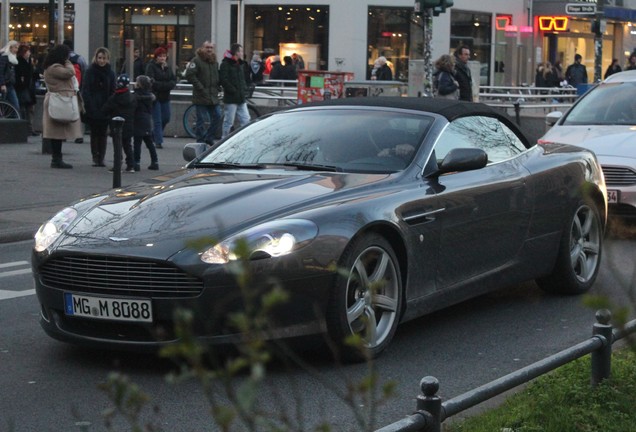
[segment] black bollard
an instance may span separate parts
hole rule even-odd
[[[118,116],[113,118],[110,123],[111,135],[113,141],[114,151],[113,178],[113,188],[117,188],[121,187],[121,173],[122,151],[122,131],[125,120],[124,118]]]

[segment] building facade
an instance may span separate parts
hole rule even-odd
[[[304,58],[306,69],[353,71],[356,79],[368,79],[374,59],[384,55],[391,63],[395,79],[407,82],[414,73],[412,60],[423,59],[425,50],[422,18],[414,14],[414,0],[393,0],[389,2],[370,0],[156,0],[150,2],[141,0],[77,0],[64,3],[65,37],[74,40],[76,50],[90,60],[95,49],[101,46],[109,47],[116,68],[122,67],[131,40],[148,61],[157,46],[168,46],[171,60],[177,69],[182,70],[205,39],[215,41],[219,55],[235,41],[243,43],[248,61],[253,52],[298,53]],[[593,67],[593,35],[590,28],[595,15],[567,14],[566,7],[577,0],[485,0],[477,3],[472,0],[455,0],[453,7],[433,19],[431,59],[452,51],[461,43],[471,47],[473,65],[479,73],[479,82],[483,85],[510,85],[533,84],[535,66],[540,62],[561,60],[565,64],[571,63],[574,53],[582,53],[587,67]],[[45,51],[56,22],[50,19],[48,0],[11,1],[9,38],[32,44],[36,50]],[[613,58],[623,58],[634,47],[632,29],[632,0],[614,0],[611,7],[602,8],[606,16],[603,40],[603,63],[605,68]],[[551,26],[560,16],[569,18],[566,28]]]

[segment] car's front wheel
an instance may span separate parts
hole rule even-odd
[[[332,288],[327,316],[327,323],[329,334],[339,356],[345,360],[358,361],[376,357],[387,347],[395,332],[399,319],[402,302],[402,284],[399,266],[393,249],[386,239],[376,234],[361,236],[349,245],[342,257],[335,284]]]
[[[577,207],[563,233],[556,264],[551,275],[537,280],[538,285],[546,292],[562,294],[580,294],[589,290],[594,282],[599,270],[602,250],[603,232],[600,216],[598,210],[595,206],[581,202]]]

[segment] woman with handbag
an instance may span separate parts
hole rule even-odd
[[[77,107],[76,83],[74,67],[69,60],[69,48],[64,45],[57,45],[50,49],[44,61],[44,79],[47,89],[43,105],[43,129],[42,138],[50,140],[52,153],[51,168],[73,168],[70,164],[64,162],[62,156],[62,141],[71,140],[81,136],[81,124]],[[54,99],[70,101],[70,105],[54,105],[50,102]]]
[[[433,75],[433,83],[434,95],[439,98],[443,98],[455,100],[459,100],[459,85],[455,77],[455,61],[453,56],[445,54],[440,57],[435,63],[436,70]]]
[[[0,51],[0,92],[5,99],[15,107],[19,112],[20,106],[15,87],[15,67],[18,63],[17,54],[19,43],[13,39],[6,44]]]
[[[95,52],[92,63],[88,68],[82,79],[82,95],[85,111],[84,122],[88,124],[90,128],[90,140],[93,163],[92,167],[105,167],[104,159],[106,154],[108,136],[107,135],[110,118],[104,113],[102,109],[109,97],[115,93],[115,86],[116,76],[110,65],[110,53],[108,49],[104,47],[99,47]]]

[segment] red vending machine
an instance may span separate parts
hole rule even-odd
[[[298,76],[298,104],[302,104],[330,99],[335,99],[344,97],[344,83],[353,80],[354,76],[352,72],[313,71],[310,70],[300,70]]]

